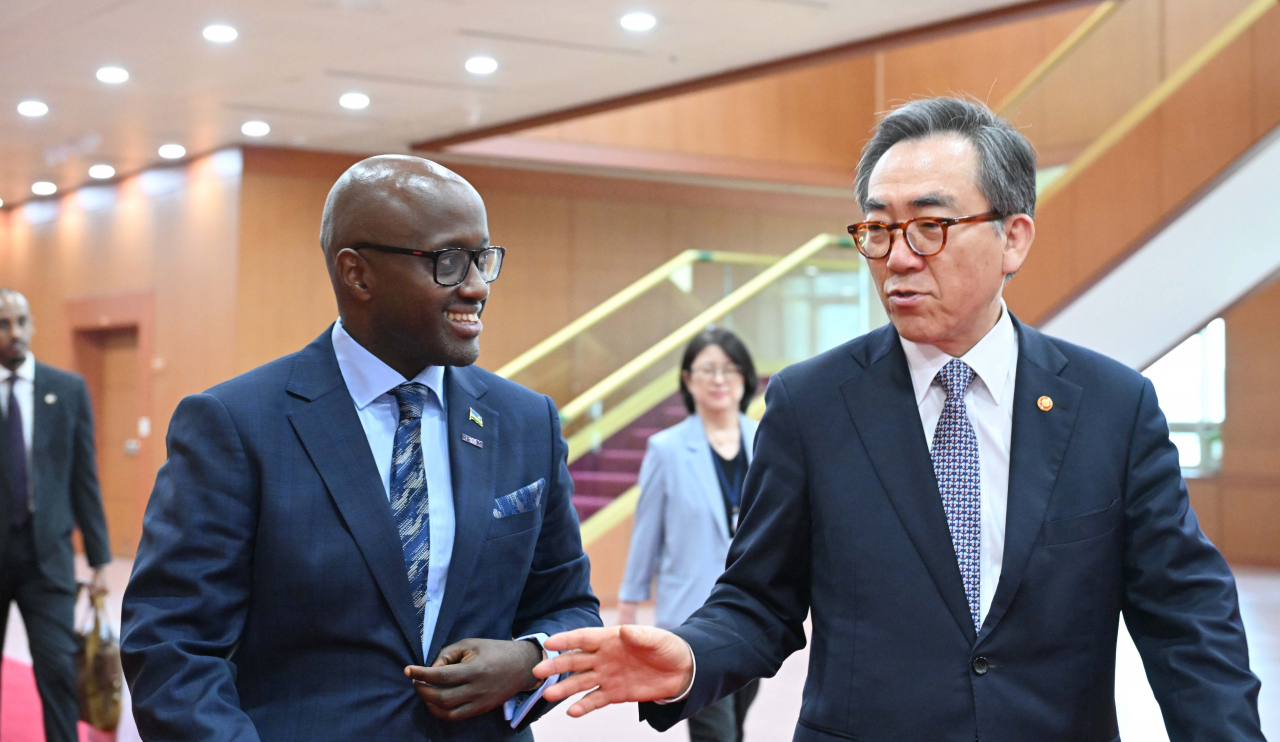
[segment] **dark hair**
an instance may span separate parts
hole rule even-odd
[[[979,102],[952,97],[937,97],[911,101],[893,110],[878,123],[872,137],[862,150],[855,181],[855,192],[863,212],[867,211],[869,183],[872,171],[885,152],[899,142],[926,138],[935,134],[956,133],[971,142],[978,154],[977,186],[994,211],[1002,217],[1023,213],[1033,217],[1036,201],[1036,153],[1029,141],[1006,121]]]
[[[708,346],[713,345],[719,346],[743,374],[744,392],[740,404],[740,411],[746,411],[756,392],[759,382],[752,358],[745,345],[737,335],[727,329],[711,327],[701,332],[692,339],[686,347],[681,361],[680,392],[683,402],[690,413],[694,413],[696,409],[694,400],[684,380],[684,372],[691,372],[692,364],[697,356]]]

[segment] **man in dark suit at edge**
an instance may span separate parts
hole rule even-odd
[[[673,633],[641,626],[579,631],[550,639],[550,650],[582,649],[541,663],[535,675],[580,671],[546,692],[550,700],[595,687],[569,710],[575,717],[612,702],[644,701],[640,716],[662,730],[758,677],[769,677],[805,640],[803,621],[811,613],[814,645],[795,740],[917,740],[967,742],[1088,742],[1118,739],[1114,686],[1116,641],[1121,613],[1141,655],[1172,741],[1262,740],[1256,703],[1260,683],[1251,672],[1232,573],[1199,526],[1151,382],[1109,358],[1039,333],[1011,316],[1000,297],[1003,285],[1022,265],[1034,236],[1035,152],[1023,136],[980,104],[950,97],[909,102],[883,118],[863,151],[855,187],[867,221],[851,226],[892,324],[779,373],[772,381],[744,494],[744,515],[724,573],[706,604]]]
[[[479,354],[480,317],[505,252],[490,245],[484,204],[470,184],[447,169],[415,157],[381,156],[358,162],[336,182],[325,205],[320,238],[341,318],[304,349],[181,402],[169,427],[168,452],[145,516],[143,537],[124,602],[122,654],[139,729],[144,740],[530,740],[529,723],[548,708],[531,668],[546,655],[539,644],[551,633],[601,624],[580,539],[557,412],[551,400],[471,365]]]
[[[112,559],[97,477],[91,400],[82,377],[36,361],[29,348],[35,328],[28,300],[16,290],[0,288],[0,417],[5,423],[0,438],[0,646],[3,642],[11,602],[17,602],[27,632],[47,741],[70,742],[77,739],[78,706],[75,661],[74,605],[77,596],[71,535],[72,528],[80,528],[88,562],[93,567],[92,590],[105,593],[105,566]]]

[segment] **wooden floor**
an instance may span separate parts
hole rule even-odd
[[[1242,612],[1249,638],[1252,668],[1262,681],[1260,709],[1264,731],[1269,739],[1280,740],[1280,571],[1237,566],[1236,571]],[[609,707],[581,719],[571,719],[564,713],[569,704],[562,704],[534,725],[535,735],[545,740],[609,740],[613,742],[639,742],[643,740],[680,739],[687,737],[681,726],[662,736],[638,721],[634,705]],[[789,658],[775,678],[763,680],[759,696],[747,719],[747,738],[753,742],[783,742],[790,740],[799,710],[807,660],[807,649]],[[1122,738],[1127,742],[1165,742],[1168,738],[1135,649],[1126,632],[1121,632],[1118,651],[1117,682],[1117,704]],[[30,662],[25,635],[15,607],[11,609],[4,655],[23,662]],[[111,565],[112,609],[118,622],[121,593],[133,565],[121,559]],[[126,718],[117,735],[118,742],[134,742],[139,739],[131,718]],[[4,734],[5,742],[26,742],[21,735]],[[615,617],[611,610],[604,617],[608,623]]]

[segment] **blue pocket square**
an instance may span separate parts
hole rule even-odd
[[[495,519],[502,518],[534,510],[540,505],[542,492],[545,487],[545,479],[540,479],[535,482],[525,486],[507,495],[495,499],[493,513]]]

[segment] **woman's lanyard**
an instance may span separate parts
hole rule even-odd
[[[724,501],[728,522],[730,537],[734,536],[737,530],[741,501],[741,490],[745,474],[745,467],[738,464],[740,460],[745,461],[745,447],[740,444],[739,455],[732,460],[734,467],[732,482],[726,474],[724,465],[720,462],[724,461],[712,447],[713,466],[715,469]]]

